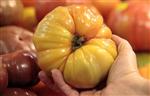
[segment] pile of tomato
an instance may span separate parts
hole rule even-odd
[[[1,0],[0,3],[0,96],[65,96],[60,93],[55,91],[50,88],[39,79],[38,73],[42,70],[50,75],[50,71],[55,68],[59,69],[63,74],[65,81],[70,85],[75,88],[82,88],[80,89],[92,88],[96,86],[106,77],[111,65],[115,59],[117,55],[117,47],[115,43],[111,38],[113,34],[117,35],[129,41],[133,49],[137,55],[137,62],[139,69],[139,71],[144,78],[150,79],[150,0]]]

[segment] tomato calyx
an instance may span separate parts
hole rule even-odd
[[[76,35],[73,37],[72,44],[72,51],[74,51],[82,46],[85,42],[86,41],[84,37],[82,36]]]

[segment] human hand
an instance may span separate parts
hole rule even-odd
[[[60,71],[56,69],[52,70],[52,79],[50,79],[42,70],[39,74],[41,81],[45,82],[49,87],[62,93],[62,96],[64,96],[64,94],[67,96],[126,96],[130,95],[135,96],[146,96],[150,95],[150,81],[146,80],[139,75],[137,66],[136,57],[136,56],[129,43],[125,40],[117,36],[113,35],[112,39],[115,41],[118,47],[118,55],[111,68],[108,75],[106,87],[104,89],[100,90],[96,90],[96,89],[88,91],[83,91],[79,93],[78,91],[72,88],[68,85],[66,84]],[[52,80],[53,78],[53,82]]]

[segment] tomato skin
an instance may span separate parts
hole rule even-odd
[[[96,9],[92,6],[76,5],[71,5],[73,6],[62,7],[58,7],[51,12],[47,15],[45,17],[39,24],[33,37],[33,41],[37,50],[38,60],[40,68],[46,72],[50,75],[50,71],[55,68],[60,69],[63,73],[65,81],[72,86],[76,88],[92,88],[96,86],[107,74],[110,67],[117,55],[117,49],[115,43],[111,39],[112,34],[110,29],[103,23],[103,19],[102,17]]]
[[[150,2],[138,1],[131,1],[133,2],[123,3],[119,4],[113,12],[111,13],[107,22],[108,26],[111,28],[113,33],[118,35],[128,40],[132,46],[135,51],[150,51],[150,44],[149,46],[150,40],[150,25],[149,27],[150,20],[149,16],[150,12]]]

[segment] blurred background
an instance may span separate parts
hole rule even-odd
[[[0,56],[5,55],[10,59],[5,60],[3,65],[0,57],[0,96],[4,92],[4,96],[64,96],[54,91],[38,80],[38,76],[37,75],[40,70],[36,64],[37,63],[36,58],[35,51],[34,47],[32,43],[32,37],[37,25],[44,17],[48,13],[58,6],[64,6],[74,4],[80,4],[91,5],[95,7],[99,12],[103,16],[105,24],[112,30],[112,33],[117,35],[129,41],[133,48],[137,56],[137,62],[140,74],[146,79],[150,79],[150,0],[0,0]],[[18,67],[21,69],[15,69],[9,66],[14,66],[11,62],[12,55],[14,60],[17,62],[21,62],[23,64],[25,62],[29,69],[23,69],[23,67]],[[30,77],[24,77],[22,81],[21,80],[17,80],[17,76],[26,76],[23,74],[28,74]],[[15,95],[15,92],[19,92],[17,93],[21,95]],[[18,45],[18,47],[14,47],[14,45]],[[23,86],[21,82],[25,82]],[[29,51],[22,51],[26,49]],[[20,61],[17,61],[19,57]],[[15,66],[21,66],[16,64]],[[27,70],[25,71],[20,71],[21,70]],[[10,54],[7,53],[12,53]]]

